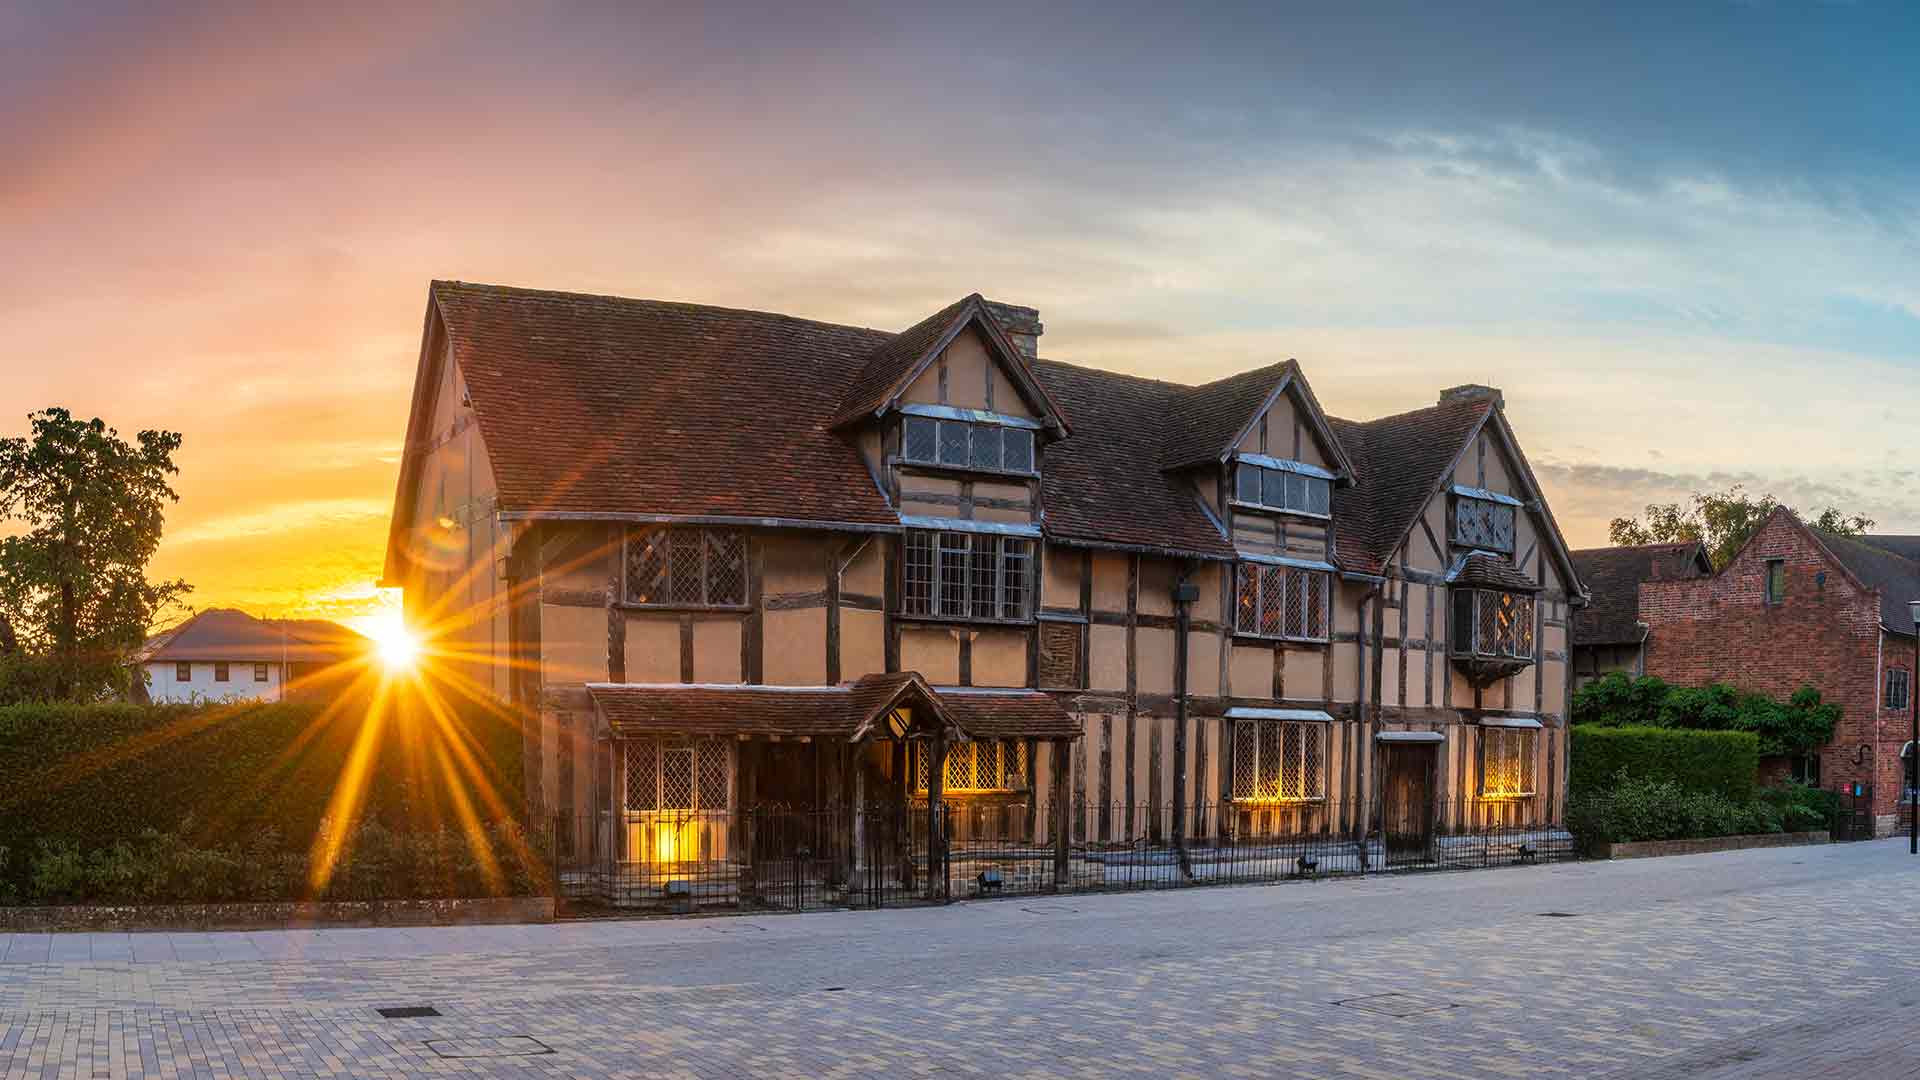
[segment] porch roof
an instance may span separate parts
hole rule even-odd
[[[588,683],[586,688],[616,737],[660,733],[757,736],[789,738],[858,738],[884,728],[884,715],[898,704],[923,703],[930,705],[952,733],[968,738],[1025,737],[1055,739],[1078,737],[1081,725],[1050,695],[1037,690],[930,686],[915,672],[870,675],[838,686],[785,687],[707,684]]]

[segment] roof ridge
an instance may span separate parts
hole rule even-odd
[[[615,302],[619,304],[641,304],[700,311],[783,319],[827,328],[896,336],[904,331],[842,323],[765,309],[728,306],[659,298],[545,289],[448,279],[433,279],[432,286],[534,297]]]

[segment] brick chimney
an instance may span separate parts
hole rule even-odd
[[[1463,384],[1443,390],[1438,399],[1438,404],[1491,399],[1497,408],[1504,408],[1504,401],[1502,393],[1498,388],[1477,384]]]
[[[989,312],[1023,355],[1030,360],[1037,356],[1037,338],[1044,332],[1037,309],[989,300],[984,303]]]

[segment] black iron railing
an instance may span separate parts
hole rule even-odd
[[[1203,803],[1186,808],[1186,837],[1176,844],[1168,807],[1070,801],[1065,805],[955,799],[931,819],[924,804],[794,809],[776,806],[737,811],[657,811],[554,819],[555,878],[561,899],[577,906],[670,913],[881,907],[977,898],[1079,891],[1177,888],[1212,884],[1266,882],[1388,871],[1486,868],[1573,858],[1574,842],[1563,827],[1535,820],[1528,800],[1503,803],[1457,799],[1442,792],[1431,815],[1398,815],[1391,830],[1369,825],[1365,806],[1339,800]]]

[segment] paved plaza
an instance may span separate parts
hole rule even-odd
[[[1898,841],[1657,859],[1139,894],[996,900],[937,909],[498,927],[195,934],[0,934],[0,1077],[523,1075],[585,1077],[909,1076],[1798,1077],[1920,1077],[1911,1031],[1920,1019],[1920,865]],[[427,1005],[441,1015],[385,1018],[376,1009]]]

